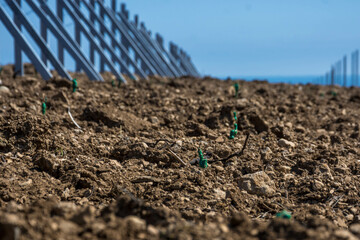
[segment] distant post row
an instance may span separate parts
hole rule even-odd
[[[320,77],[314,80],[314,83],[321,84],[331,85],[350,86],[359,86],[359,50],[356,50],[351,53],[350,77],[349,79],[348,77],[347,71],[348,65],[347,57],[346,55],[338,61],[332,65],[329,71],[322,77]]]

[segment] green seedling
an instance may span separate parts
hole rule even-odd
[[[45,115],[47,106],[46,107],[47,98],[45,98],[43,103],[42,104],[42,114]]]
[[[287,219],[291,219],[292,216],[291,213],[285,210],[282,211],[278,213],[276,213],[276,217],[279,218]]]
[[[234,112],[234,119],[235,121],[234,126],[234,130],[233,128],[230,132],[229,139],[234,139],[236,135],[238,130],[237,119],[236,113],[234,110],[233,114]]]
[[[234,84],[235,92],[235,98],[237,98],[239,89],[239,84],[237,83]]]
[[[208,166],[207,159],[205,159],[202,152],[200,148],[198,149],[199,159],[200,157],[199,166],[202,168],[207,168]]]
[[[120,88],[122,84],[123,80],[122,79],[118,79],[118,88]]]
[[[2,72],[3,71],[3,67],[0,67],[0,76]]]
[[[320,97],[324,97],[324,93],[320,93]]]
[[[336,95],[338,94],[334,91],[331,91],[331,95],[334,97],[338,96]]]
[[[75,77],[72,82],[73,82],[72,88],[73,86],[73,92],[77,92],[76,91],[78,87],[77,79]]]
[[[233,129],[230,131],[229,139],[234,139],[237,133],[237,130]]]
[[[112,80],[111,84],[114,89],[115,86],[115,80]]]
[[[63,158],[64,154],[65,156],[63,148],[56,148],[55,153],[55,155],[60,156],[62,156]]]

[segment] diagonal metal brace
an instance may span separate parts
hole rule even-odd
[[[16,42],[29,58],[35,66],[36,70],[40,73],[44,80],[48,80],[52,78],[52,75],[43,63],[40,58],[32,48],[9,16],[4,10],[2,6],[0,6],[0,19],[4,24],[5,26],[16,41]]]
[[[47,59],[51,62],[57,71],[60,75],[61,76],[66,78],[71,81],[71,77],[68,73],[64,68],[63,66],[52,53],[48,46],[44,41],[37,33],[36,31],[29,22],[22,11],[20,9],[18,5],[14,1],[10,0],[6,0],[6,1],[11,9],[21,22],[21,23],[26,29],[30,34],[34,40],[39,46],[42,50]],[[44,64],[46,67],[45,63]]]

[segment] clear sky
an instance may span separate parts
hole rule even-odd
[[[344,54],[349,54],[360,46],[360,0],[354,0],[201,0],[129,0],[125,2],[130,12],[131,19],[135,13],[139,14],[140,18],[153,33],[158,32],[162,34],[165,39],[174,41],[186,50],[201,73],[220,77],[231,76],[260,76],[283,75],[319,75],[328,70],[331,64],[342,58]],[[0,26],[0,65],[13,61],[12,42],[1,23]],[[110,0],[105,1],[110,4]]]

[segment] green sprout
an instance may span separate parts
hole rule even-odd
[[[111,84],[114,89],[115,85],[115,80],[112,80],[111,83]]]
[[[291,219],[292,216],[291,213],[285,210],[282,211],[278,213],[276,213],[276,217],[279,218],[287,219]]]
[[[235,92],[235,98],[237,98],[239,89],[239,84],[237,83],[234,84]]]
[[[47,99],[45,96],[44,102],[42,104],[42,114],[45,115],[47,106],[46,105]]]
[[[3,71],[3,67],[0,67],[0,76],[2,72]]]
[[[336,95],[338,94],[334,91],[331,91],[331,95],[334,97],[338,96]]]
[[[237,116],[235,111],[233,112],[234,116],[234,121],[235,119],[234,127],[235,128],[230,131],[229,139],[234,139],[237,133],[238,129],[237,120]]]
[[[64,152],[64,151],[62,147],[60,148],[56,148],[55,153],[55,155],[60,156],[58,155],[63,156],[65,155]]]
[[[78,87],[77,79],[75,77],[72,82],[73,82],[72,89],[73,87],[73,92],[77,92],[76,91]]]
[[[233,129],[230,131],[229,139],[234,139],[237,133],[237,130]]]
[[[208,166],[207,159],[205,159],[202,152],[200,148],[198,148],[198,152],[200,160],[199,162],[199,166],[202,168],[207,168]]]
[[[122,82],[125,80],[121,79],[118,79],[118,88],[120,88],[122,84]]]

